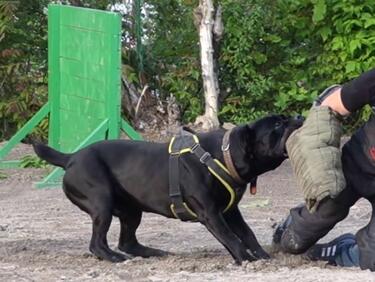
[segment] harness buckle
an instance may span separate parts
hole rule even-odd
[[[191,148],[191,150],[194,154],[194,151],[201,145],[199,143],[195,143]]]
[[[209,152],[205,152],[200,158],[201,159],[199,159],[202,164],[205,164],[206,162],[211,156]]]
[[[172,198],[179,197],[181,196],[181,193],[180,192],[174,192],[176,193],[171,193],[168,195]]]

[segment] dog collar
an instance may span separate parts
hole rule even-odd
[[[231,129],[225,132],[222,142],[222,147],[221,147],[223,154],[225,165],[229,171],[231,176],[232,176],[235,181],[242,185],[247,184],[247,182],[242,179],[239,175],[235,167],[231,156],[230,149],[230,135],[232,131],[232,129]]]
[[[230,149],[230,135],[232,131],[232,129],[231,129],[225,132],[222,142],[222,147],[221,147],[223,154],[225,165],[227,168],[230,174],[236,182],[240,184],[240,185],[244,185],[248,183],[240,177],[235,167],[231,156]],[[256,185],[257,183],[257,177],[255,177],[251,179],[250,184],[250,193],[255,196],[257,189]]]

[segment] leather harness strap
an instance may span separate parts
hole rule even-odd
[[[169,195],[171,199],[172,204],[171,205],[171,210],[175,217],[185,221],[189,220],[193,217],[189,210],[185,206],[181,193],[180,185],[179,172],[179,155],[170,155],[169,160]]]
[[[183,221],[191,220],[197,217],[197,216],[186,204],[183,200],[180,184],[180,168],[179,163],[181,154],[191,152],[191,148],[195,146],[198,141],[192,134],[182,129],[180,135],[171,139],[168,150],[169,154],[169,195],[171,199],[171,204],[170,208],[174,216],[179,219]]]

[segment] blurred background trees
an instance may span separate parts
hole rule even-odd
[[[319,91],[332,84],[342,83],[375,66],[375,7],[372,0],[216,0],[215,5],[221,5],[224,33],[218,54],[218,61],[220,94],[219,99],[220,105],[219,120],[237,123],[246,122],[275,111],[290,114],[306,112]],[[199,37],[194,21],[194,11],[198,5],[199,0],[144,0],[140,2],[142,26],[137,28],[135,8],[137,0],[116,1],[100,0],[77,0],[73,1],[54,1],[93,8],[112,10],[122,4],[126,7],[122,12],[124,18],[123,69],[125,86],[139,95],[147,84],[149,96],[157,99],[159,106],[165,105],[172,94],[176,98],[183,122],[193,122],[204,110],[204,101],[199,54]],[[0,1],[0,139],[8,138],[47,100],[47,4],[53,1],[43,0],[20,0],[16,1]],[[359,122],[369,114],[367,109],[354,120]],[[45,122],[36,134],[45,134],[47,126]],[[142,48],[137,48],[137,36],[142,36]],[[128,114],[131,120],[135,115]]]

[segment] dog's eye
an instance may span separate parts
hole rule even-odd
[[[283,125],[282,124],[281,122],[276,122],[275,124],[275,128],[278,128]]]

